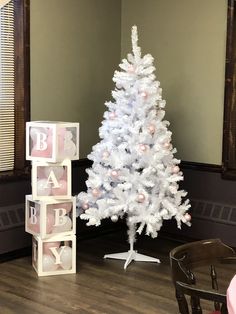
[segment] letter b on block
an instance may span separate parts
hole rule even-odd
[[[32,121],[26,123],[26,159],[34,161],[54,162],[60,162],[66,159],[75,160],[79,159],[79,123],[63,122]]]
[[[30,233],[43,239],[47,239],[51,237],[60,236],[70,235],[75,234],[76,226],[76,198],[74,197],[68,200],[54,200],[37,201],[33,200],[32,195],[26,195],[26,199],[25,206],[26,204],[25,217],[25,228],[26,232]]]

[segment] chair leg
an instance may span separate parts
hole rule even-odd
[[[221,307],[221,314],[228,314],[227,305],[223,303]]]
[[[200,300],[199,298],[195,296],[191,296],[191,302],[192,314],[202,314],[202,309],[200,305]]]
[[[212,287],[213,289],[218,291],[218,287],[217,276],[216,270],[214,265],[211,265],[210,276],[211,274]],[[216,311],[220,311],[220,303],[218,302],[214,302],[214,306]]]
[[[183,293],[179,292],[176,288],[176,298],[178,303],[179,309],[180,314],[189,314],[189,311],[187,301]]]

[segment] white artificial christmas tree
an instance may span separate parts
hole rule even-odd
[[[77,203],[81,219],[88,220],[87,225],[100,225],[102,219],[110,217],[114,222],[123,217],[127,220],[130,248],[129,252],[107,255],[103,257],[108,258],[126,259],[125,269],[132,260],[159,262],[159,260],[139,254],[134,249],[135,235],[143,232],[155,238],[162,225],[164,220],[175,218],[179,229],[182,222],[190,225],[191,216],[187,212],[190,206],[188,200],[181,200],[188,194],[179,188],[178,182],[184,179],[178,165],[181,161],[173,157],[176,150],[171,143],[171,133],[168,129],[169,122],[164,120],[165,110],[164,112],[165,102],[162,98],[162,90],[159,82],[155,80],[153,58],[149,53],[141,58],[141,49],[137,46],[138,39],[136,26],[132,27],[132,46],[133,54],[128,54],[127,59],[123,59],[120,65],[121,71],[115,71],[113,79],[117,87],[112,91],[113,101],[104,103],[108,109],[104,114],[104,119],[99,130],[101,141],[93,147],[92,151],[88,158],[93,161],[92,169],[87,169],[88,177],[86,183],[88,190],[79,194]]]

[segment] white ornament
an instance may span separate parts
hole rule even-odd
[[[184,216],[187,222],[191,221],[191,215],[188,213],[187,212]]]
[[[62,224],[58,226],[54,226],[52,230],[52,233],[58,233],[62,232],[71,231],[72,229],[72,219],[71,221],[70,217],[66,216],[63,217],[65,220],[64,224]]]
[[[77,152],[76,146],[74,142],[72,140],[73,137],[71,132],[70,131],[66,131],[64,141],[64,150],[61,152],[62,156],[67,157],[72,157],[76,155],[76,150]]]
[[[59,265],[55,264],[55,260],[53,256],[51,255],[44,254],[42,258],[42,267],[44,272],[53,271],[57,270],[58,266]]]
[[[168,213],[169,212],[165,209],[164,208],[161,212],[162,217],[163,216],[166,216]]]
[[[61,266],[64,270],[68,270],[72,268],[72,248],[68,246],[63,246],[59,249],[59,253],[61,262]]]
[[[156,173],[158,171],[153,167],[151,170],[152,173]]]
[[[118,220],[118,216],[117,215],[113,215],[112,214],[111,219],[113,222],[117,222]]]
[[[41,179],[37,181],[37,195],[40,196],[47,196],[51,195],[51,187],[48,183],[48,180],[46,179]]]

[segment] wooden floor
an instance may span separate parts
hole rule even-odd
[[[181,244],[164,238],[153,239],[146,237],[138,241],[136,247],[140,253],[150,255],[161,259],[161,264],[134,262],[124,271],[122,260],[103,260],[103,254],[126,251],[128,247],[125,231],[100,236],[96,238],[78,241],[77,248],[77,273],[73,275],[64,275],[38,278],[31,265],[31,260],[30,256],[13,260],[0,264],[0,314],[16,313],[21,314],[33,314],[42,313],[46,314],[73,313],[85,314],[90,313],[124,314],[128,313],[133,314],[139,313],[150,314],[174,314],[178,312],[170,275],[169,258],[168,256],[170,249]],[[223,276],[223,285],[228,282],[227,276]],[[210,308],[206,304],[207,314]],[[203,278],[207,275],[203,273]]]

